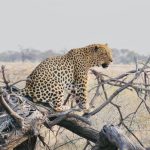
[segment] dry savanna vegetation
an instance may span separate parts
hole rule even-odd
[[[89,120],[93,129],[100,131],[104,125],[110,125],[112,124],[119,127],[124,133],[129,138],[139,145],[143,147],[150,147],[150,90],[150,84],[149,80],[150,76],[149,61],[145,66],[142,64],[122,65],[118,65],[112,64],[106,69],[98,68],[94,68],[89,71],[88,90],[88,100],[91,105],[91,112]],[[68,150],[66,149],[75,150],[86,150],[94,148],[94,144],[89,140],[77,135],[66,129],[58,125],[55,125],[49,130],[43,127],[41,131],[41,135],[46,138],[44,140],[48,147],[41,142],[38,143],[36,148],[40,150],[43,149],[60,150],[61,149]],[[6,78],[10,80],[9,84],[13,84],[17,81],[25,79],[31,72],[35,68],[38,63],[24,62],[5,63],[1,62],[0,65],[5,65],[5,70]],[[14,86],[16,86],[19,88],[23,88],[26,82],[20,82]],[[1,82],[1,86],[4,85],[3,81],[2,72],[0,76]],[[82,115],[82,112],[75,112],[75,114]],[[118,89],[118,93],[113,97],[113,95]],[[144,66],[143,70],[139,69]],[[125,88],[121,90],[121,88]],[[70,103],[70,101],[66,103]]]

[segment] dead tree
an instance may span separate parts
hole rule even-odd
[[[30,101],[26,98],[18,95],[13,91],[13,87],[15,84],[10,84],[5,76],[5,70],[4,66],[1,68],[3,76],[3,80],[6,86],[0,88],[0,150],[13,150],[11,149],[20,150],[27,149],[34,150],[36,149],[37,139],[40,140],[47,149],[50,149],[49,145],[44,141],[44,137],[41,136],[39,131],[40,131],[42,125],[46,126],[48,129],[52,129],[53,126],[57,125],[66,129],[74,133],[87,140],[87,142],[84,149],[86,149],[90,144],[92,150],[114,150],[118,149],[123,150],[144,150],[146,149],[143,144],[134,133],[130,130],[130,126],[126,125],[126,120],[130,117],[132,117],[130,124],[132,124],[133,119],[138,111],[142,104],[144,104],[146,111],[150,114],[150,108],[147,102],[150,97],[150,90],[149,77],[150,67],[149,65],[150,57],[142,66],[140,69],[136,63],[136,69],[120,75],[114,78],[105,75],[94,70],[90,70],[95,76],[98,84],[90,90],[96,89],[96,92],[90,103],[91,107],[94,105],[95,100],[99,95],[99,89],[102,88],[104,95],[106,100],[92,111],[89,113],[82,116],[76,114],[76,111],[80,111],[78,108],[74,107],[69,110],[65,112],[58,113],[53,111],[49,106],[45,106],[40,104],[36,104]],[[91,125],[90,118],[98,113],[108,105],[111,105],[116,108],[119,114],[119,123],[116,125],[107,125],[102,128],[101,131],[95,130]],[[113,101],[118,94],[127,89],[130,90],[134,90],[141,101],[139,105],[136,110],[126,116],[123,115],[119,106],[113,102]],[[114,93],[109,96],[106,89],[106,85],[109,85],[118,87]],[[133,136],[129,138],[123,131],[122,131],[121,126],[129,132]],[[136,81],[139,77],[144,79],[142,83],[137,83]],[[33,142],[29,145],[28,142]],[[66,103],[68,99],[64,102]],[[132,139],[134,138],[136,142]],[[24,146],[24,144],[29,146]]]

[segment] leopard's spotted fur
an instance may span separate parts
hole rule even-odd
[[[87,97],[87,93],[86,89],[87,83],[87,74],[89,69],[94,66],[98,66],[103,65],[101,66],[105,68],[112,62],[112,58],[111,49],[106,45],[108,44],[94,44],[82,48],[78,48],[70,50],[68,53],[62,56],[52,57],[48,58],[39,64],[28,77],[32,80],[28,82],[27,80],[25,88],[20,92],[31,97],[34,101],[49,102],[56,111],[62,111],[67,109],[68,107],[64,106],[63,103],[63,99],[64,91],[65,87],[71,84],[75,84],[76,88],[76,95],[80,98],[77,100],[77,104],[78,102],[80,108],[82,108],[85,112],[88,110]]]

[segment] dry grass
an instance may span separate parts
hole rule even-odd
[[[133,131],[146,146],[150,146],[149,142],[147,141],[150,141],[150,115],[145,111],[145,107],[143,105],[139,111],[137,115],[134,120],[134,125],[130,126]],[[0,62],[0,65],[5,65],[7,69],[7,73],[9,78],[12,83],[21,79],[25,79],[32,71],[38,63],[34,63],[28,62],[24,63],[20,62],[10,63],[6,63]],[[115,102],[121,106],[121,111],[122,109],[123,116],[125,116],[130,112],[134,111],[137,107],[140,102],[140,101],[137,97],[135,92],[128,90],[123,91],[119,96],[114,99],[114,103]],[[119,117],[118,113],[115,108],[111,105],[109,105],[100,112],[96,116],[92,117],[93,127],[99,130],[103,127],[103,125],[107,123],[112,124],[110,123],[116,124],[118,123]],[[128,71],[132,69],[134,69],[135,65],[111,65],[108,69],[96,68],[98,70],[112,77],[114,77],[118,75]],[[61,144],[70,140],[71,139],[73,139],[80,138],[66,130],[60,129],[59,135],[58,138],[58,143],[56,147],[60,144]],[[72,150],[76,149],[78,150],[83,149],[84,146],[86,141],[84,140],[75,140],[77,141],[73,141],[66,145],[59,148],[58,149],[64,150],[68,149]],[[89,72],[89,78],[88,89],[91,89],[96,84],[95,77],[91,74]],[[50,132],[49,134],[45,134],[47,135],[47,139],[49,139],[49,135],[51,140],[49,141],[50,145],[54,145],[54,144],[56,140],[54,135],[55,131],[54,133]],[[97,98],[96,103],[100,104],[101,103],[105,100],[103,94],[101,96]],[[108,86],[107,89],[109,95],[113,93],[114,92],[116,88]],[[89,99],[91,99],[94,93],[94,91],[90,93],[89,94]],[[17,85],[17,86],[22,88],[24,87],[24,83],[22,83]],[[54,127],[53,131],[54,130],[57,131],[58,127]],[[1,81],[2,77],[0,74],[0,79]]]

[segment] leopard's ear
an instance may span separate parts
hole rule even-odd
[[[108,43],[105,43],[105,46],[108,46]]]
[[[97,52],[98,48],[98,46],[96,45],[94,45],[94,51]]]

